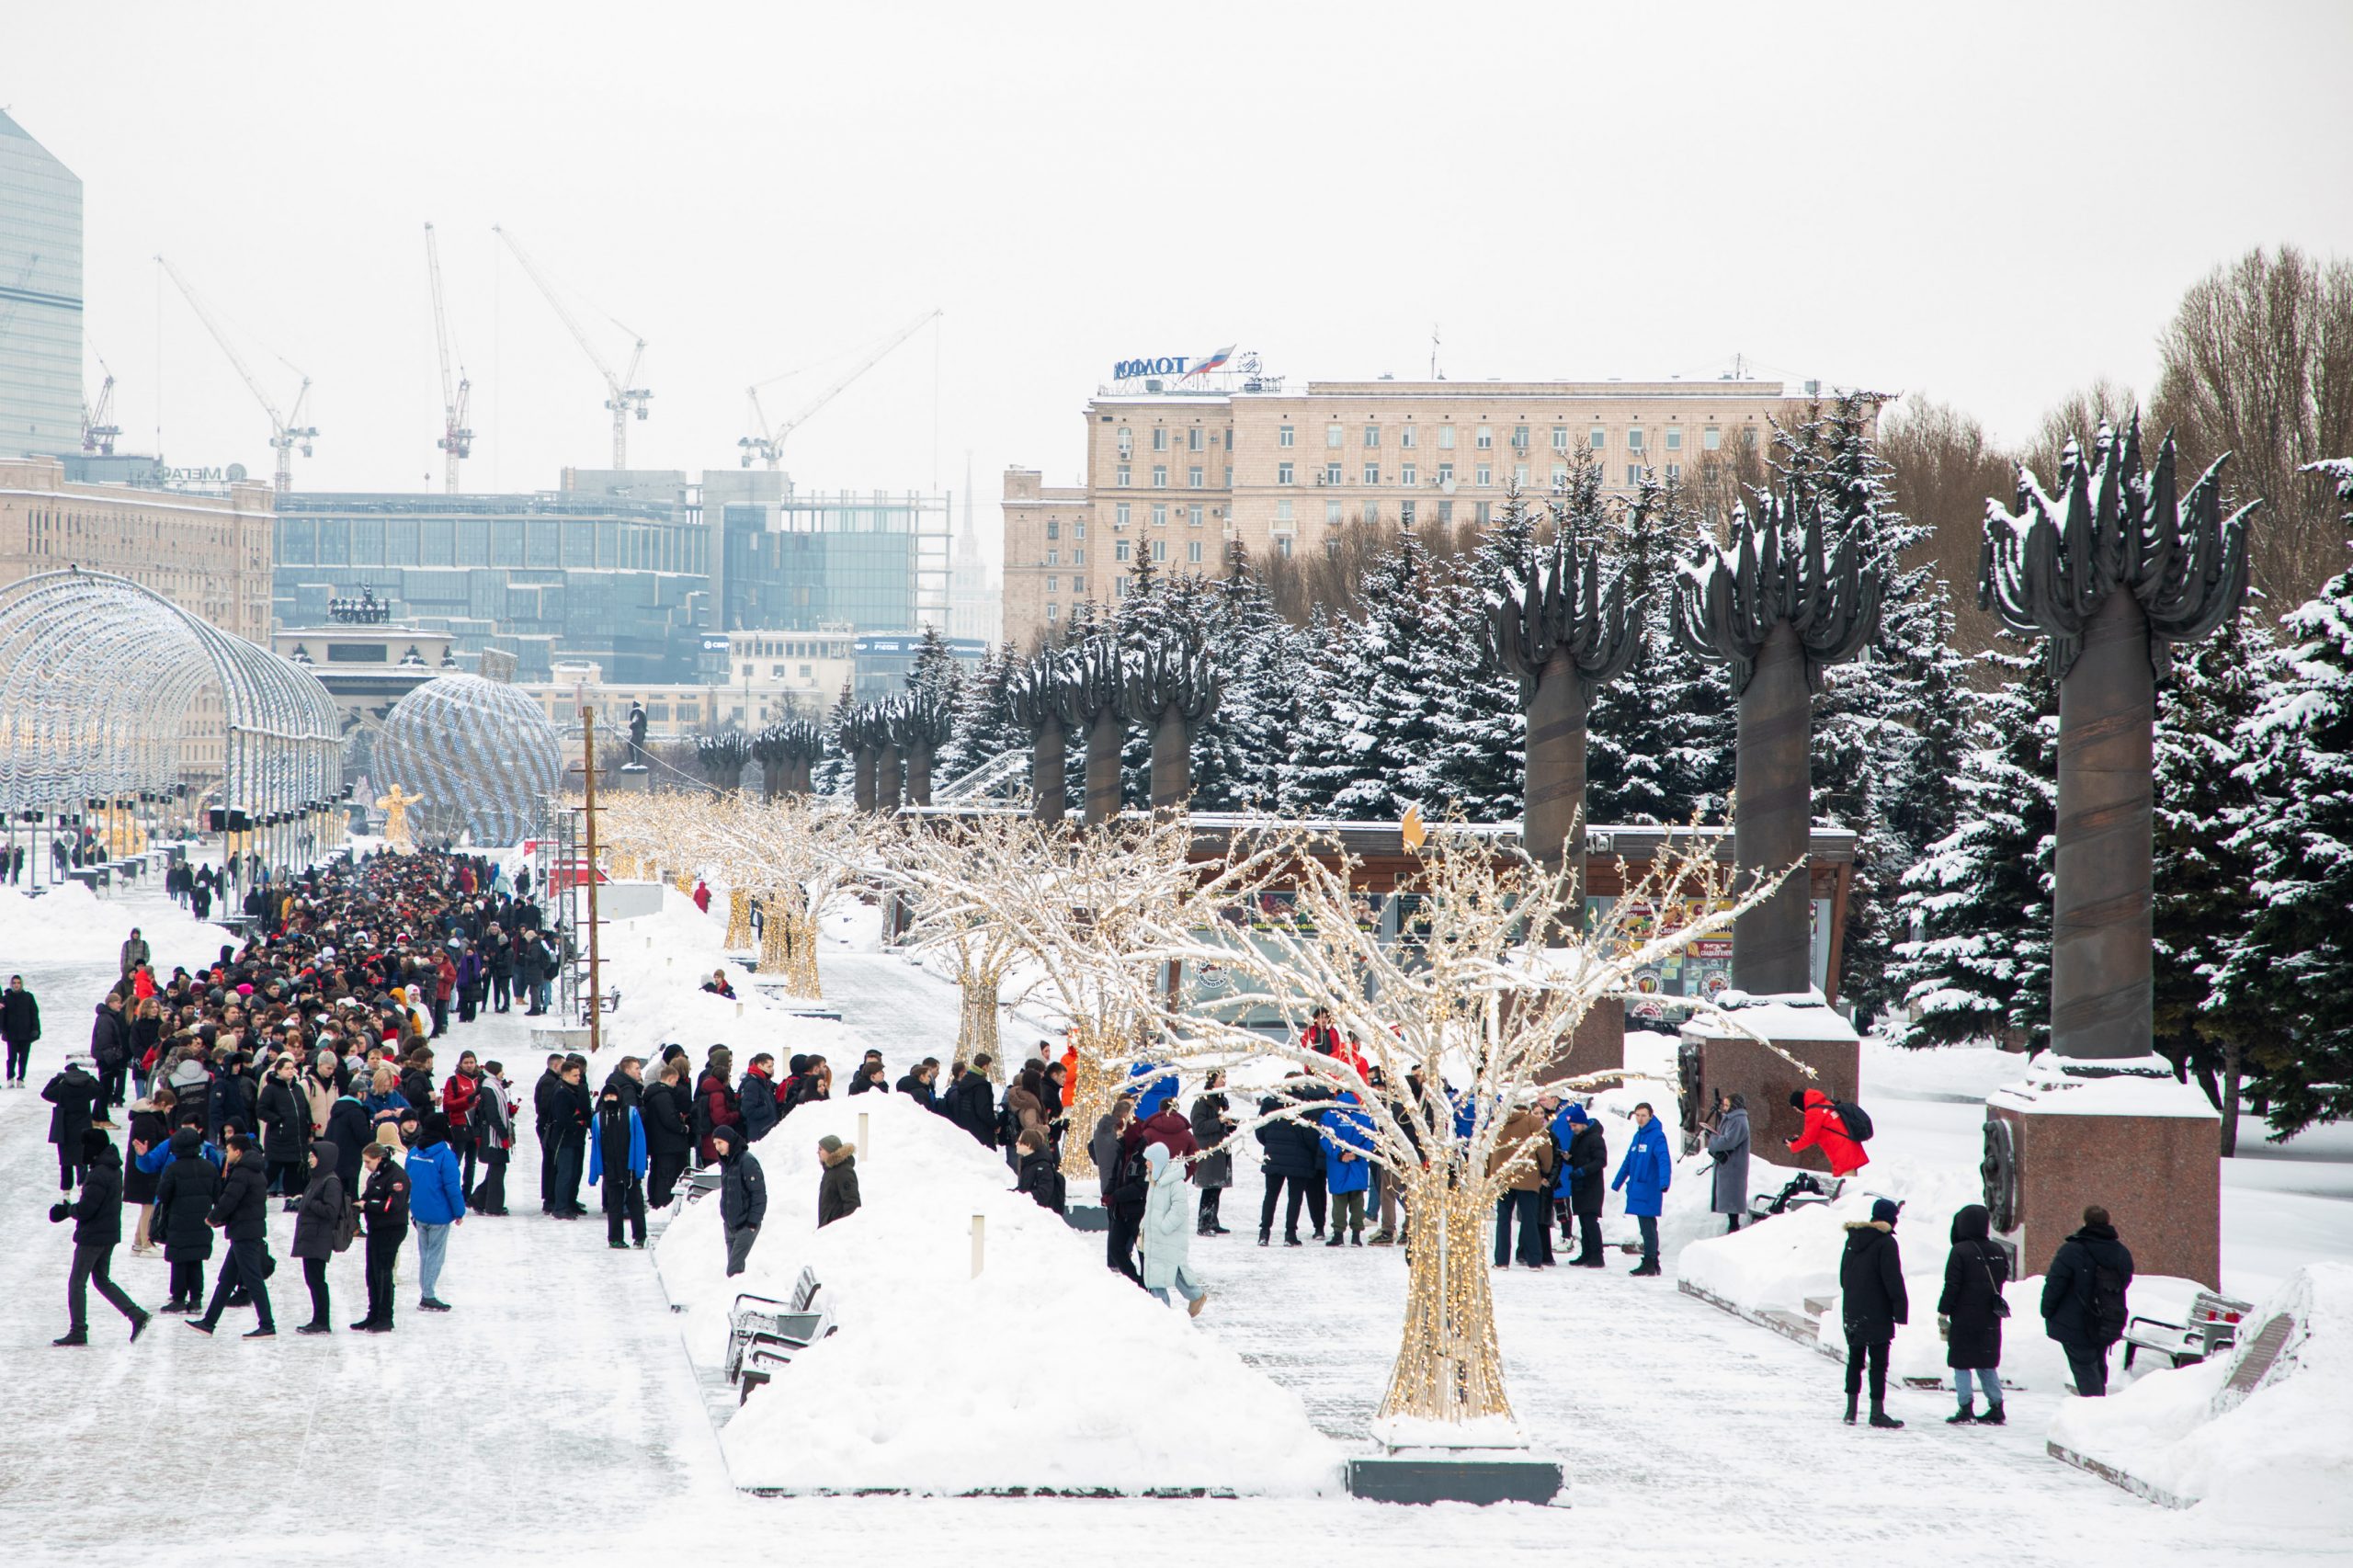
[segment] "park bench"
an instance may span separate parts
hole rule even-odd
[[[2140,1314],[2130,1318],[2125,1333],[2124,1367],[2132,1367],[2137,1351],[2143,1347],[2166,1355],[2175,1368],[2191,1365],[2234,1346],[2244,1319],[2254,1311],[2251,1303],[2201,1289],[2193,1299],[2185,1324]]]
[[[822,1289],[812,1269],[801,1268],[790,1300],[781,1301],[746,1292],[738,1294],[731,1307],[729,1340],[724,1368],[727,1380],[739,1387],[739,1403],[809,1346],[836,1331],[831,1302],[820,1302]]]
[[[1803,1207],[1832,1202],[1841,1195],[1847,1177],[1820,1177],[1810,1173],[1801,1172],[1783,1187],[1780,1195],[1757,1194],[1752,1197],[1748,1210],[1751,1220],[1762,1220],[1779,1212],[1789,1212]]]

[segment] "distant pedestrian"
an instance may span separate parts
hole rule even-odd
[[[1141,1278],[1145,1288],[1165,1303],[1170,1301],[1172,1291],[1187,1300],[1188,1315],[1199,1317],[1209,1296],[1189,1270],[1189,1222],[1182,1163],[1162,1143],[1143,1145],[1148,1190],[1141,1228],[1142,1256]]]
[[[1262,1149],[1262,1172],[1265,1183],[1257,1244],[1269,1245],[1279,1201],[1282,1205],[1284,1221],[1283,1243],[1288,1246],[1303,1245],[1298,1231],[1301,1206],[1307,1194],[1310,1176],[1322,1176],[1322,1147],[1318,1131],[1293,1119],[1262,1120],[1255,1135]],[[1260,1101],[1260,1116],[1273,1119],[1290,1102],[1279,1096],[1267,1096]]]
[[[157,1178],[153,1231],[161,1236],[170,1279],[170,1298],[161,1311],[169,1313],[195,1313],[202,1307],[204,1265],[212,1254],[212,1234],[209,1218],[223,1178],[198,1127],[185,1125],[172,1132],[168,1147],[169,1158]]]
[[[856,1146],[829,1134],[817,1141],[822,1171],[817,1203],[817,1226],[821,1228],[849,1216],[861,1207],[861,1199],[855,1165]]]
[[[368,1309],[365,1318],[348,1326],[358,1332],[392,1332],[394,1325],[394,1274],[397,1256],[409,1229],[409,1180],[400,1163],[391,1157],[392,1150],[382,1144],[371,1144],[363,1153],[365,1184],[360,1204],[366,1231],[365,1260]]]
[[[1043,1131],[1032,1128],[1016,1142],[1019,1158],[1017,1189],[1029,1195],[1040,1206],[1060,1214],[1066,1211],[1065,1183]]]
[[[2104,1208],[2094,1204],[2083,1211],[2083,1226],[2061,1244],[2046,1274],[2040,1307],[2048,1336],[2061,1344],[2079,1396],[2104,1397],[2108,1382],[2107,1352],[2120,1338],[2129,1321],[2128,1295],[2133,1277],[2133,1261]]]
[[[11,975],[5,992],[0,992],[0,1041],[6,1044],[6,1085],[11,1088],[21,1088],[27,1080],[31,1048],[41,1033],[38,1003],[33,994],[24,986],[21,975]]]
[[[320,1335],[332,1332],[327,1266],[335,1252],[344,1217],[346,1190],[339,1176],[339,1149],[334,1140],[315,1139],[309,1151],[309,1175],[299,1201],[290,1256],[301,1261],[313,1312],[309,1321],[297,1326],[297,1334]]]
[[[644,1247],[647,1236],[645,1196],[642,1182],[648,1168],[647,1142],[639,1108],[626,1103],[621,1088],[609,1082],[601,1092],[590,1147],[589,1184],[603,1187],[602,1207],[607,1218],[608,1248],[623,1250]],[[630,1228],[631,1241],[623,1241],[624,1220]]]
[[[1738,1231],[1748,1205],[1748,1168],[1751,1145],[1750,1125],[1744,1095],[1719,1096],[1718,1115],[1705,1146],[1714,1161],[1711,1211],[1727,1216],[1726,1233]]]
[[[1605,1266],[1604,1247],[1599,1221],[1607,1189],[1608,1151],[1605,1131],[1582,1106],[1572,1104],[1563,1113],[1571,1130],[1563,1165],[1570,1209],[1578,1228],[1579,1253],[1570,1260],[1571,1266],[1598,1268]]]
[[[1901,1206],[1883,1197],[1874,1201],[1870,1221],[1847,1223],[1847,1239],[1840,1265],[1841,1312],[1847,1347],[1845,1422],[1854,1424],[1868,1367],[1870,1426],[1897,1429],[1904,1423],[1887,1415],[1884,1409],[1890,1349],[1896,1325],[1908,1322],[1908,1301],[1894,1230]]]
[[[1195,1098],[1190,1108],[1191,1131],[1201,1153],[1193,1163],[1190,1178],[1199,1188],[1197,1233],[1204,1235],[1231,1233],[1220,1220],[1219,1208],[1222,1191],[1233,1184],[1233,1154],[1225,1145],[1238,1126],[1230,1114],[1223,1069],[1211,1069],[1202,1093]]]
[[[1829,1164],[1832,1176],[1841,1178],[1865,1166],[1870,1159],[1859,1142],[1851,1137],[1832,1099],[1821,1089],[1794,1090],[1789,1098],[1792,1108],[1803,1113],[1803,1125],[1800,1136],[1788,1142],[1788,1147],[1792,1153],[1817,1147]]]
[[[70,1323],[68,1334],[51,1342],[63,1347],[87,1344],[86,1289],[91,1285],[129,1321],[133,1342],[150,1321],[150,1314],[138,1307],[109,1276],[111,1256],[121,1238],[122,1175],[119,1154],[102,1131],[86,1131],[80,1159],[86,1172],[79,1195],[71,1201],[61,1200],[50,1209],[51,1221],[74,1221],[74,1249],[67,1290]]]
[[[648,1157],[647,1202],[654,1210],[669,1207],[676,1183],[687,1168],[693,1147],[692,1131],[688,1117],[686,1080],[690,1069],[688,1060],[682,1055],[664,1060],[655,1083],[646,1088],[641,1107]]]
[[[472,1109],[472,1131],[482,1175],[466,1197],[472,1211],[500,1218],[507,1214],[505,1183],[515,1137],[514,1099],[501,1062],[494,1060],[483,1062],[482,1077]]]
[[[63,1069],[42,1089],[42,1097],[53,1106],[48,1141],[57,1147],[61,1191],[70,1192],[79,1184],[84,1138],[100,1118],[103,1089],[98,1078],[87,1070],[84,1057],[69,1056]]]
[[[1486,1174],[1491,1176],[1509,1172],[1508,1181],[1497,1199],[1493,1262],[1495,1268],[1506,1268],[1515,1256],[1524,1267],[1540,1269],[1551,1264],[1544,1196],[1552,1182],[1554,1157],[1547,1117],[1538,1108],[1521,1105],[1504,1121],[1488,1161]],[[1513,1234],[1515,1218],[1519,1223],[1516,1252]],[[1336,1216],[1333,1245],[1336,1244],[1339,1221]]]
[[[2005,1424],[2004,1401],[1998,1369],[2001,1358],[2002,1322],[2008,1311],[2001,1291],[2009,1269],[2006,1253],[1990,1241],[1990,1214],[1985,1205],[1971,1204],[1958,1210],[1951,1224],[1951,1245],[1937,1311],[1947,1319],[1947,1360],[1953,1372],[1959,1409],[1947,1424]],[[1988,1403],[1984,1414],[1973,1412],[1972,1381]]]
[[[260,1151],[250,1135],[240,1133],[229,1137],[222,1182],[208,1221],[222,1232],[228,1246],[209,1303],[201,1318],[189,1320],[188,1326],[209,1335],[215,1333],[220,1318],[233,1296],[241,1295],[256,1312],[257,1324],[245,1337],[268,1337],[276,1334],[267,1279],[271,1267],[267,1242],[267,1181]]]
[[[1098,1119],[1090,1137],[1087,1152],[1097,1174],[1098,1195],[1108,1207],[1109,1187],[1119,1161],[1121,1139],[1134,1120],[1134,1101],[1131,1096],[1123,1093],[1114,1097],[1110,1110]]]
[[[989,1075],[993,1058],[983,1052],[975,1056],[952,1081],[942,1100],[949,1120],[964,1130],[984,1147],[995,1146],[995,1098]]]
[[[750,1153],[740,1127],[722,1126],[712,1132],[722,1174],[720,1210],[727,1254],[727,1276],[733,1277],[742,1273],[765,1216],[766,1198],[764,1176],[757,1159]]]
[[[1658,1218],[1663,1210],[1664,1196],[1672,1182],[1672,1162],[1664,1131],[1647,1101],[1634,1107],[1635,1131],[1610,1188],[1625,1192],[1625,1212],[1637,1220],[1642,1253],[1640,1263],[1629,1273],[1640,1277],[1660,1276]]]
[[[458,1162],[449,1144],[447,1119],[436,1110],[420,1118],[418,1146],[409,1152],[405,1167],[411,1183],[410,1215],[418,1240],[420,1309],[444,1312],[452,1309],[438,1298],[438,1286],[450,1233],[465,1218],[464,1189]]]

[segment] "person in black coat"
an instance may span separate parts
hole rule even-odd
[[[1262,1171],[1266,1180],[1257,1244],[1268,1246],[1278,1203],[1288,1185],[1289,1192],[1284,1210],[1284,1244],[1303,1245],[1297,1230],[1302,1203],[1308,1195],[1309,1178],[1322,1175],[1322,1152],[1319,1136],[1313,1127],[1293,1120],[1268,1121],[1256,1129],[1256,1136],[1263,1150]],[[1268,1096],[1260,1101],[1261,1116],[1272,1116],[1290,1102],[1281,1096]]]
[[[340,1150],[334,1141],[323,1138],[313,1141],[309,1150],[309,1175],[297,1209],[290,1256],[301,1260],[313,1310],[311,1320],[296,1328],[298,1335],[331,1333],[330,1299],[326,1272],[343,1215],[345,1188],[339,1175]]]
[[[2120,1338],[2129,1319],[2128,1295],[2134,1265],[2104,1208],[2095,1205],[2084,1210],[2082,1227],[2060,1245],[2047,1272],[2040,1306],[2049,1337],[2061,1343],[2080,1396],[2103,1397],[2107,1390],[2107,1350]]]
[[[256,1108],[263,1132],[262,1148],[266,1159],[269,1191],[284,1196],[290,1212],[304,1187],[305,1154],[315,1134],[309,1099],[296,1077],[298,1063],[290,1051],[278,1056],[258,1098]]]
[[[111,1253],[119,1241],[122,1178],[120,1156],[102,1131],[87,1131],[80,1154],[86,1172],[79,1196],[73,1202],[60,1201],[49,1212],[52,1222],[74,1220],[74,1254],[68,1285],[69,1333],[51,1342],[61,1347],[87,1344],[86,1287],[94,1282],[101,1296],[129,1320],[134,1342],[150,1319],[109,1277]]]
[[[1030,1129],[1022,1133],[1017,1142],[1021,1153],[1016,1189],[1030,1196],[1037,1203],[1059,1214],[1066,1211],[1066,1187],[1042,1129]]]
[[[534,1087],[535,1131],[541,1147],[540,1185],[542,1197],[542,1212],[553,1213],[554,1206],[556,1141],[551,1131],[558,1100],[563,1094],[562,1069],[563,1059],[561,1053],[550,1054],[544,1073]]]
[[[713,1131],[712,1138],[722,1169],[721,1218],[727,1246],[727,1276],[741,1275],[766,1214],[765,1176],[756,1158],[748,1152],[747,1142],[739,1128],[722,1125]]]
[[[938,1112],[941,1108],[932,1084],[939,1066],[936,1058],[926,1058],[900,1078],[894,1086],[894,1091],[907,1095],[926,1109]]]
[[[672,1200],[676,1183],[687,1168],[694,1143],[685,1099],[688,1064],[683,1057],[665,1062],[655,1083],[645,1090],[641,1109],[648,1159],[646,1202],[654,1210],[665,1209]]]
[[[81,1058],[73,1056],[42,1090],[42,1097],[53,1105],[48,1141],[57,1147],[62,1191],[71,1192],[81,1178],[81,1154],[85,1138],[97,1118],[103,1092],[99,1080],[86,1070]]]
[[[1884,1410],[1889,1352],[1895,1326],[1908,1321],[1908,1302],[1898,1248],[1893,1233],[1900,1211],[1900,1205],[1883,1197],[1874,1201],[1870,1221],[1847,1224],[1847,1240],[1841,1262],[1842,1317],[1847,1344],[1846,1422],[1853,1425],[1868,1362],[1871,1426],[1893,1428],[1904,1426]]]
[[[2006,1312],[1999,1289],[2008,1275],[2007,1254],[1990,1241],[1990,1214],[1985,1206],[1973,1204],[1956,1211],[1951,1227],[1951,1245],[1937,1311],[1947,1318],[1948,1364],[1954,1373],[1959,1409],[1947,1424],[2003,1424],[2006,1417],[1998,1369],[2001,1354],[2001,1323]],[[1972,1381],[1989,1403],[1983,1416],[1973,1413]]]
[[[231,1138],[222,1185],[208,1221],[222,1231],[229,1249],[218,1275],[212,1295],[202,1318],[190,1320],[188,1326],[212,1335],[232,1295],[242,1290],[256,1310],[257,1324],[245,1337],[274,1336],[274,1322],[266,1275],[270,1267],[267,1244],[267,1182],[259,1151],[251,1136],[240,1134]]]
[[[170,1274],[171,1299],[161,1310],[165,1312],[195,1312],[200,1306],[203,1265],[212,1255],[212,1233],[207,1221],[222,1182],[220,1173],[203,1153],[201,1134],[192,1126],[175,1130],[170,1142],[171,1159],[158,1176],[153,1229],[161,1236]]]
[[[21,975],[11,975],[6,992],[0,992],[0,1041],[6,1044],[6,1083],[13,1087],[26,1083],[31,1046],[40,1036],[39,1007],[34,994],[24,986]]]
[[[346,1192],[356,1195],[359,1189],[363,1150],[374,1138],[374,1122],[362,1100],[347,1090],[332,1104],[322,1135],[335,1146],[337,1153],[335,1170]]]
[[[571,1056],[564,1062],[556,1094],[551,1097],[549,1136],[555,1145],[555,1176],[551,1211],[557,1219],[576,1219],[588,1212],[577,1197],[585,1171],[586,1141],[595,1113],[595,1102],[585,1082],[585,1060]]]
[[[371,1144],[362,1153],[366,1184],[359,1202],[366,1233],[366,1278],[369,1304],[365,1318],[349,1325],[356,1332],[391,1332],[393,1327],[393,1277],[397,1255],[409,1229],[409,1179],[400,1161],[391,1158],[389,1149],[381,1144]]]
[[[120,1104],[123,1100],[131,1041],[130,1024],[120,1012],[121,997],[111,992],[96,1006],[89,1052],[105,1091],[104,1104]]]
[[[1579,1251],[1570,1261],[1570,1266],[1597,1268],[1605,1267],[1600,1219],[1608,1188],[1608,1141],[1601,1124],[1586,1114],[1581,1108],[1571,1108],[1574,1131],[1565,1156],[1571,1211],[1578,1225]]]
[[[943,1097],[943,1110],[950,1121],[967,1131],[984,1147],[995,1147],[995,1096],[987,1072],[993,1060],[985,1053],[977,1056],[954,1080]]]

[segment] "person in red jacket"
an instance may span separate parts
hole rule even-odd
[[[452,1074],[445,1082],[440,1108],[449,1122],[449,1145],[460,1161],[462,1190],[471,1194],[475,1184],[478,1156],[472,1113],[483,1088],[483,1072],[474,1051],[461,1051]]]
[[[693,902],[699,912],[708,913],[711,900],[711,893],[701,878],[698,880],[691,895]]]
[[[1313,1013],[1309,1026],[1302,1032],[1300,1042],[1302,1048],[1329,1056],[1342,1054],[1342,1038],[1333,1023],[1329,1006],[1318,1006]]]
[[[1181,1160],[1189,1159],[1199,1152],[1199,1147],[1188,1117],[1178,1110],[1176,1098],[1172,1096],[1151,1117],[1131,1125],[1131,1133],[1138,1146],[1156,1142],[1165,1146],[1172,1156]]]
[[[1862,1145],[1849,1136],[1829,1096],[1818,1088],[1791,1094],[1790,1104],[1804,1113],[1803,1129],[1800,1137],[1787,1142],[1792,1153],[1818,1147],[1829,1162],[1833,1176],[1844,1177],[1870,1163]]]
[[[732,1053],[724,1045],[710,1048],[703,1074],[697,1082],[696,1094],[704,1106],[707,1130],[699,1142],[699,1154],[705,1165],[720,1158],[713,1136],[721,1127],[734,1128],[737,1139],[745,1140],[745,1127],[738,1093],[732,1081]]]

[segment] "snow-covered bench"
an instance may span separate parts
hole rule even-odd
[[[2254,1311],[2252,1304],[2201,1289],[2194,1297],[2186,1323],[2178,1324],[2161,1318],[2139,1315],[2130,1318],[2124,1335],[2124,1367],[2131,1368],[2138,1349],[2145,1347],[2165,1355],[2175,1368],[2191,1365],[2234,1346],[2244,1319]]]
[[[806,1266],[800,1272],[789,1302],[742,1292],[731,1306],[729,1339],[724,1369],[728,1381],[739,1387],[739,1403],[809,1346],[836,1331],[831,1302],[819,1301],[823,1288]]]

